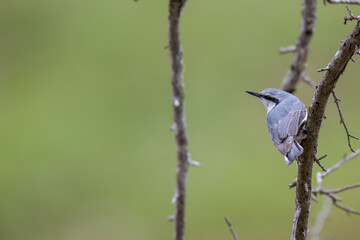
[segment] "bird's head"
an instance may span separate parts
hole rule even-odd
[[[248,93],[254,96],[259,98],[263,103],[268,112],[273,109],[276,105],[287,98],[292,96],[291,94],[280,89],[270,88],[266,89],[264,89],[264,90],[260,92],[246,91]]]

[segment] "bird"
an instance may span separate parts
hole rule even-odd
[[[302,128],[306,122],[308,113],[305,104],[295,96],[283,90],[274,88],[267,88],[260,92],[246,91],[248,93],[260,99],[264,105],[267,111],[266,123],[273,143],[276,147],[285,157],[285,161],[288,166],[294,162],[303,152],[303,147],[297,142],[296,138]]]

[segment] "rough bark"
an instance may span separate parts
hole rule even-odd
[[[174,240],[184,240],[185,226],[185,208],[186,188],[186,184],[189,161],[188,140],[185,123],[184,100],[183,68],[182,51],[180,40],[180,30],[179,28],[181,12],[186,3],[186,0],[170,0],[169,5],[169,47],[170,51],[172,75],[173,109],[174,124],[173,128],[175,135],[177,146],[177,155],[178,159],[177,163],[176,186],[174,199],[176,206],[174,219],[175,223]]]
[[[306,238],[308,231],[308,219],[310,211],[311,201],[311,191],[312,169],[317,150],[317,145],[320,127],[323,119],[329,96],[335,87],[340,76],[344,71],[348,63],[356,50],[356,46],[360,45],[360,24],[358,21],[357,24],[351,33],[343,42],[333,58],[326,68],[326,71],[314,94],[306,126],[307,136],[302,143],[304,149],[304,153],[300,157],[298,161],[298,173],[296,189],[296,208],[291,239],[301,240]]]

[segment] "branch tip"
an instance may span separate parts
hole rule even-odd
[[[232,225],[230,221],[226,215],[224,218],[227,224],[232,235],[234,240],[238,240],[237,236],[234,230],[233,229]]]

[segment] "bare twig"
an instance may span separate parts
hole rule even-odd
[[[306,63],[310,45],[311,38],[313,34],[316,20],[316,0],[303,0],[302,14],[302,18],[299,36],[298,36],[295,48],[290,48],[290,50],[294,50],[295,54],[290,68],[287,73],[282,82],[282,88],[283,90],[291,93],[295,91],[297,83],[301,80],[302,76],[306,76],[305,72],[306,68]],[[283,52],[290,52],[289,50],[285,51],[283,48]]]
[[[315,159],[315,161],[321,169],[325,172],[327,171],[325,167],[320,163],[320,159],[321,160],[327,156],[328,155],[325,155],[319,158],[314,157]]]
[[[237,236],[234,230],[233,229],[232,225],[230,221],[227,216],[225,216],[225,220],[229,228],[234,240],[238,240]]]
[[[324,198],[323,203],[322,209],[321,210],[317,216],[315,222],[315,223],[311,232],[311,240],[320,240],[320,235],[324,225],[331,211],[331,201],[328,200],[330,199]]]
[[[327,1],[327,3],[336,4],[360,4],[360,0],[323,0],[323,2],[325,5]]]
[[[360,187],[360,183],[343,187],[338,189],[329,190],[323,189],[322,184],[325,177],[335,170],[339,168],[346,162],[354,158],[360,154],[360,149],[358,149],[358,150],[342,159],[336,164],[330,168],[329,168],[327,172],[317,172],[316,177],[317,182],[317,186],[316,188],[312,190],[312,192],[315,196],[318,194],[324,195],[331,199],[333,204],[340,209],[346,211],[349,215],[350,213],[355,214],[360,214],[360,212],[356,210],[346,207],[340,204],[339,205],[340,198],[334,195],[334,194]]]
[[[360,211],[355,210],[351,208],[346,207],[338,203],[338,202],[342,200],[332,194],[322,193],[331,199],[333,203],[333,205],[339,208],[339,209],[343,210],[348,214],[353,214],[360,215]]]
[[[338,193],[348,190],[360,187],[360,183],[357,184],[346,186],[342,188],[330,190],[327,190],[323,189],[322,191],[323,193],[332,194]]]
[[[344,41],[328,65],[327,70],[323,76],[315,92],[306,125],[307,135],[302,143],[304,151],[298,160],[298,171],[296,191],[296,207],[293,225],[293,229],[291,239],[301,240],[305,240],[308,232],[308,219],[310,211],[311,199],[311,189],[312,171],[315,154],[316,156],[318,138],[321,124],[323,119],[328,99],[340,76],[344,71],[347,65],[354,53],[356,45],[360,45],[360,23],[358,22],[354,29]]]
[[[351,151],[354,152],[355,152],[353,148],[352,147],[351,143],[350,138],[355,138],[353,139],[359,140],[359,138],[351,134],[350,133],[345,123],[340,106],[339,101],[340,103],[340,99],[337,96],[334,89],[332,89],[332,94],[334,98],[334,101],[337,107],[339,113],[340,119],[340,124],[343,124],[344,128],[346,132],[348,141],[348,145]]]
[[[304,74],[306,73],[302,74],[301,79],[302,80],[306,83],[313,88],[316,86],[315,82],[308,76],[307,76]]]
[[[323,173],[324,177],[326,176],[340,167],[345,163],[350,160],[354,158],[360,154],[360,149],[357,149],[355,152],[349,155],[345,156],[336,164],[330,168],[327,169],[327,172]]]
[[[188,150],[188,140],[185,123],[184,100],[183,68],[182,51],[180,40],[180,28],[179,30],[181,12],[186,3],[186,0],[170,0],[169,5],[169,45],[171,61],[172,77],[173,105],[174,124],[172,128],[174,130],[177,146],[177,153],[178,159],[177,164],[176,187],[173,200],[176,205],[174,220],[175,222],[174,240],[184,240],[185,224],[185,208],[186,186],[187,175],[190,157]]]
[[[347,22],[347,21],[351,21],[353,20],[360,21],[360,15],[358,16],[353,15],[353,14],[347,5],[346,7],[348,11],[350,16],[345,16],[344,19],[344,23],[346,26]]]

